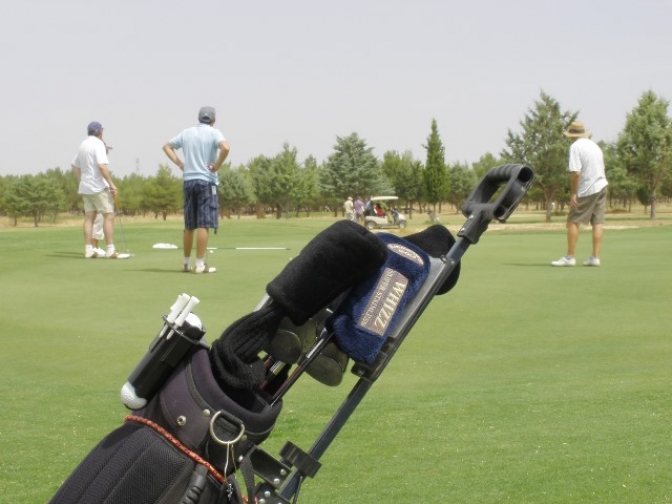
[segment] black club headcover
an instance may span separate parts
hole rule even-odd
[[[416,245],[422,249],[428,254],[433,257],[438,258],[446,255],[452,246],[457,242],[448,229],[442,225],[436,224],[420,232],[405,237],[406,240]],[[453,270],[435,295],[441,295],[451,290],[456,284],[459,278],[461,265],[459,261]]]
[[[387,250],[377,237],[360,225],[348,220],[342,220],[334,224],[316,236],[301,252],[298,257],[291,261],[275,279],[268,284],[267,293],[282,307],[293,323],[299,326],[305,323],[309,318],[348,288],[376,272],[386,259]]]
[[[265,374],[264,365],[257,355],[275,333],[283,317],[288,316],[297,327],[307,322],[309,318],[331,302],[347,289],[375,273],[386,260],[387,250],[383,243],[372,233],[354,222],[343,220],[334,224],[317,235],[302,250],[267,286],[267,291],[273,302],[261,309],[247,315],[235,322],[213,343],[210,356],[214,374],[222,384],[239,389],[253,388],[261,383]]]
[[[214,375],[220,384],[237,389],[251,389],[260,384],[265,375],[264,363],[256,356],[267,340],[274,334],[284,315],[279,306],[269,305],[242,317],[229,326],[218,339],[213,342],[210,352],[210,358]]]

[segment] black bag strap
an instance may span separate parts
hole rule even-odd
[[[245,482],[248,499],[247,497],[247,503],[255,503],[255,488],[254,471],[249,454],[249,453],[240,461],[240,471],[242,475]]]

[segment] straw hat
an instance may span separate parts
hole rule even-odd
[[[583,122],[577,121],[573,121],[570,125],[567,131],[563,133],[566,137],[571,138],[588,138],[592,136],[592,133],[586,130]]]

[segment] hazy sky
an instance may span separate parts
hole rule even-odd
[[[257,155],[275,156],[286,142],[298,149],[300,162],[310,155],[323,162],[332,151],[338,137],[357,132],[380,158],[386,150],[410,151],[423,162],[432,119],[436,119],[448,162],[473,162],[486,152],[500,153],[508,130],[520,131],[518,124],[543,91],[555,98],[564,110],[577,111],[597,140],[614,140],[641,94],[648,89],[667,99],[672,98],[672,0],[570,0],[474,0],[462,2],[447,0],[340,0],[336,2],[300,0],[270,1],[178,0],[27,0],[3,3],[0,18],[0,137],[3,141],[0,174],[38,173],[57,166],[67,170],[80,142],[86,137],[86,124],[95,119],[105,126],[105,139],[113,148],[109,167],[120,178],[137,170],[144,176],[155,174],[160,163],[168,163],[161,146],[179,131],[196,123],[199,106],[212,105],[218,110],[217,125],[230,143],[232,165],[244,164]]]

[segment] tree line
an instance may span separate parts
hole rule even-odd
[[[448,163],[436,120],[432,120],[425,146],[425,161],[415,159],[410,152],[387,151],[379,160],[373,153],[373,149],[356,133],[338,138],[332,152],[322,164],[311,155],[301,162],[297,156],[297,149],[286,143],[274,157],[260,156],[241,166],[224,165],[219,173],[219,194],[220,216],[227,217],[254,214],[261,218],[270,212],[278,218],[328,210],[338,215],[347,196],[396,195],[404,208],[423,212],[436,211],[447,205],[457,212],[478,181],[490,168],[509,163],[530,165],[537,175],[525,202],[545,211],[547,222],[568,203],[570,192],[567,164],[569,141],[562,135],[570,123],[578,118],[578,112],[563,110],[557,100],[542,91],[521,120],[517,131],[508,130],[504,149],[497,155],[487,153],[474,163]],[[669,101],[649,90],[642,94],[636,106],[626,115],[624,127],[614,142],[598,142],[604,151],[611,207],[631,208],[632,203],[638,201],[650,210],[650,218],[655,218],[657,200],[672,197],[672,122],[669,116]],[[56,218],[61,212],[82,213],[83,206],[74,174],[70,169],[54,168],[36,175],[0,176],[0,214],[13,218],[15,226],[19,217],[31,217],[36,227],[46,217]],[[119,190],[118,211],[128,215],[153,215],[164,219],[170,214],[180,212],[182,207],[181,182],[168,165],[160,164],[155,175],[147,177],[135,174],[113,179]]]

